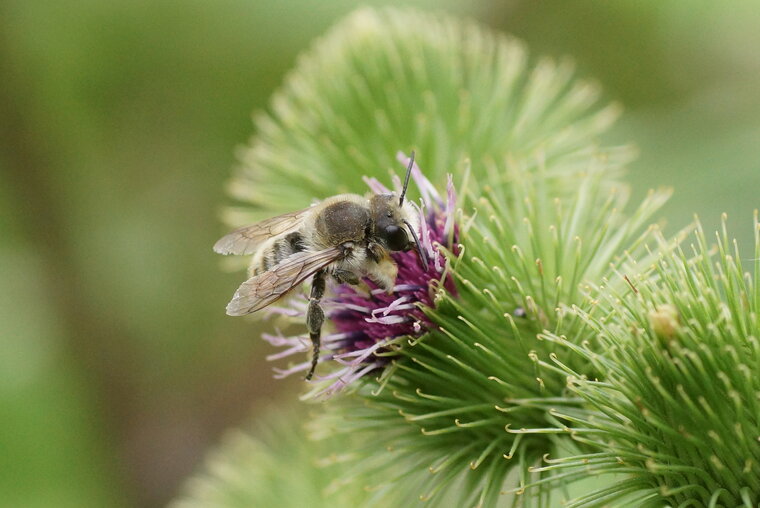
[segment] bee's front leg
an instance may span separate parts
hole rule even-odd
[[[383,258],[387,256],[386,250],[379,244],[375,242],[369,242],[366,249],[367,257],[376,263],[379,263]]]
[[[312,283],[309,302],[306,315],[306,323],[307,327],[313,347],[313,353],[311,367],[305,379],[308,381],[312,378],[319,359],[319,355],[321,347],[321,330],[324,320],[324,312],[319,303],[325,291],[325,281],[326,271],[323,269],[315,273]]]
[[[377,243],[371,242],[367,247],[367,254],[370,259],[374,261],[374,266],[367,270],[367,274],[370,279],[389,294],[393,291],[398,271],[398,268],[395,262],[390,256],[387,250]]]

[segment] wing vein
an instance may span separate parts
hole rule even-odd
[[[223,237],[215,243],[213,249],[216,253],[227,255],[231,254],[244,255],[253,254],[263,242],[270,238],[288,233],[297,230],[301,225],[310,208],[281,215],[247,226],[236,229]]]
[[[319,251],[306,251],[295,253],[282,261],[268,271],[254,276],[242,283],[227,306],[227,314],[237,316],[252,313],[269,305],[283,296],[296,286],[301,284],[310,275],[315,273],[338,259],[342,254],[342,250],[338,246]]]

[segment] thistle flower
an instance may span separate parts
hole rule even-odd
[[[456,505],[492,505],[509,492],[541,506],[552,506],[554,470],[539,470],[542,455],[580,452],[569,437],[574,430],[555,415],[581,409],[585,399],[567,392],[565,371],[541,359],[566,353],[560,345],[537,336],[544,331],[576,338],[584,322],[566,309],[574,305],[592,306],[585,294],[627,254],[638,256],[648,236],[647,222],[669,193],[652,193],[641,206],[625,214],[628,192],[619,179],[632,151],[599,146],[595,139],[615,120],[617,107],[598,105],[599,93],[595,86],[574,79],[571,64],[530,59],[521,43],[463,20],[411,11],[362,9],[348,17],[305,54],[273,99],[270,111],[256,118],[257,135],[243,152],[229,192],[246,206],[228,211],[225,220],[233,227],[282,210],[283,204],[363,190],[360,175],[367,175],[371,188],[379,185],[375,178],[390,165],[389,147],[414,147],[424,156],[426,176],[441,189],[446,173],[457,173],[457,207],[423,216],[439,263],[423,274],[413,254],[399,254],[399,264],[407,267],[393,296],[338,287],[329,313],[336,333],[325,340],[325,358],[343,364],[316,389],[328,394],[361,377],[356,389],[332,400],[324,414],[309,423],[312,437],[351,445],[346,472],[334,485],[352,482],[381,492],[414,492],[426,499],[450,501],[452,491],[460,496]],[[304,348],[299,338],[276,335],[268,340],[288,348],[276,355],[283,358]],[[593,375],[596,366],[586,358],[567,352],[568,369]],[[533,481],[545,481],[536,494],[523,488]],[[303,312],[296,300],[283,314]],[[432,198],[422,213],[441,209]],[[306,368],[296,365],[280,375]]]
[[[414,489],[425,499],[448,499],[451,491],[460,491],[457,506],[494,505],[501,494],[522,494],[525,499],[535,495],[523,487],[532,481],[552,475],[534,470],[544,454],[568,453],[570,424],[557,429],[558,421],[551,410],[580,407],[582,399],[566,394],[566,375],[557,368],[540,363],[540,358],[559,353],[556,344],[535,338],[544,330],[570,334],[583,327],[583,322],[562,311],[563,302],[584,302],[585,281],[602,278],[619,252],[640,250],[648,233],[641,233],[648,218],[668,195],[655,193],[629,217],[622,214],[628,194],[623,189],[611,194],[604,188],[604,166],[591,170],[581,181],[580,199],[555,197],[538,174],[507,167],[498,172],[511,183],[480,197],[478,215],[465,221],[460,211],[457,222],[461,225],[458,252],[446,251],[458,293],[441,292],[434,308],[425,309],[432,324],[427,334],[399,349],[393,360],[393,374],[367,384],[350,397],[343,398],[313,425],[313,435],[365,436],[355,450],[355,467],[350,470],[351,481],[366,482],[369,487]],[[588,359],[571,356],[566,361],[581,372],[594,372]],[[549,507],[549,488],[537,494],[533,502]]]
[[[415,163],[412,170],[412,176],[422,195],[422,206],[418,207],[420,215],[420,244],[430,262],[427,268],[421,264],[416,251],[396,252],[391,254],[398,267],[396,284],[391,292],[387,293],[369,280],[362,281],[366,287],[360,288],[344,284],[333,288],[333,296],[325,301],[326,315],[335,331],[322,338],[323,349],[329,352],[318,359],[321,364],[333,360],[343,367],[317,378],[331,383],[311,391],[310,396],[331,395],[364,376],[387,366],[394,351],[410,337],[419,337],[433,325],[422,309],[434,307],[434,295],[439,287],[454,292],[452,280],[446,278],[446,259],[438,248],[442,246],[455,250],[456,227],[453,221],[456,199],[453,183],[450,177],[445,202]],[[275,346],[287,348],[280,353],[270,355],[268,359],[273,360],[308,351],[308,337],[301,335],[290,337],[266,334],[263,338]],[[279,307],[271,309],[268,313],[294,317],[302,323],[306,308],[305,298],[299,298],[285,308]],[[304,362],[285,370],[277,370],[277,377],[283,377],[310,369],[310,362]],[[389,189],[373,178],[366,178],[366,184],[376,193],[390,193]],[[399,152],[398,161],[407,166],[409,159]],[[401,189],[401,182],[396,178],[394,184],[397,194]]]
[[[571,392],[588,402],[589,408],[556,415],[580,428],[574,436],[592,447],[588,454],[548,461],[544,467],[567,477],[621,473],[616,484],[575,499],[569,506],[598,506],[625,502],[638,506],[757,506],[760,501],[760,410],[758,403],[760,380],[760,225],[755,212],[754,276],[744,271],[736,242],[730,242],[724,219],[722,231],[717,235],[717,249],[710,248],[700,225],[697,229],[691,255],[686,255],[681,248],[662,253],[651,271],[635,277],[633,264],[620,269],[632,276],[629,290],[606,285],[593,297],[599,301],[596,309],[576,312],[588,325],[585,342],[548,333],[546,338],[569,347],[575,354],[593,363],[601,377],[599,382],[563,365],[558,366],[570,375]]]

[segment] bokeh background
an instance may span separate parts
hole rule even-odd
[[[0,3],[0,430],[0,507],[158,507],[170,500],[226,428],[240,425],[272,404],[294,403],[299,382],[275,382],[263,358],[269,351],[252,323],[224,316],[224,307],[241,276],[222,272],[210,246],[224,232],[217,215],[225,201],[224,183],[235,163],[235,149],[252,135],[251,112],[262,108],[300,51],[358,3],[346,0],[264,2],[250,0],[184,1],[6,0]],[[751,212],[760,200],[760,2],[555,0],[429,0],[412,2],[364,2],[370,5],[413,5],[466,15],[526,40],[533,55],[572,56],[581,76],[598,80],[610,99],[624,104],[625,114],[607,142],[635,141],[642,153],[629,172],[636,197],[652,186],[674,186],[677,192],[664,212],[672,231],[688,222],[696,211],[713,230],[721,212],[728,212],[731,228],[744,246],[751,244]]]

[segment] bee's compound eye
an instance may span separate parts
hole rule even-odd
[[[391,251],[399,251],[404,250],[408,247],[409,241],[406,232],[401,228],[395,225],[390,225],[385,228],[385,234],[388,247]]]

